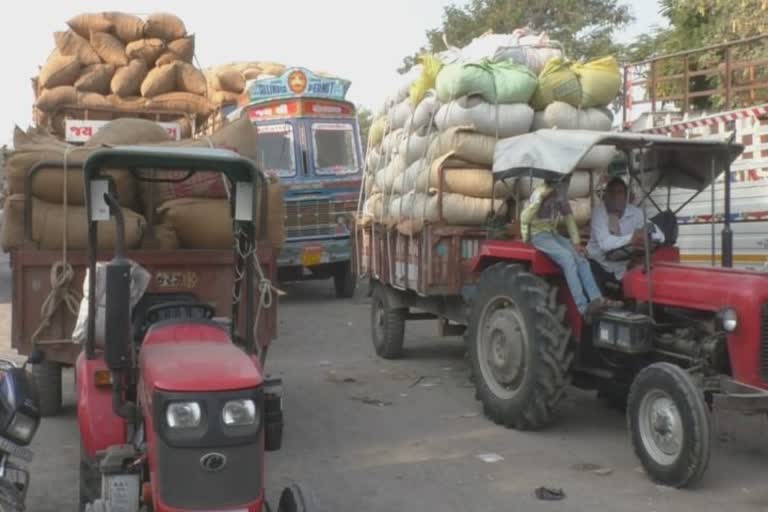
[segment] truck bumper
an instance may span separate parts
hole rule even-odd
[[[350,237],[316,240],[287,240],[281,251],[278,261],[278,268],[283,269],[287,268],[315,270],[335,264],[351,261],[353,253],[352,242]]]

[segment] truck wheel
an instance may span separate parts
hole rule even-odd
[[[278,504],[277,512],[315,512],[316,508],[314,504],[313,496],[305,489],[301,485],[294,483],[284,489],[281,494]]]
[[[563,397],[568,384],[573,353],[569,344],[570,332],[562,323],[564,308],[556,303],[556,289],[519,266],[500,263],[488,268],[482,273],[471,306],[467,341],[476,389],[476,398],[482,402],[485,414],[496,423],[522,430],[538,429],[551,422],[554,410]]]
[[[22,512],[24,508],[22,493],[16,486],[14,483],[6,480],[0,480],[0,512]]]
[[[81,447],[79,470],[79,497],[80,505],[79,510],[83,512],[88,504],[100,497],[101,493],[101,476],[96,465],[89,460]]]
[[[402,351],[404,340],[405,316],[408,308],[395,307],[394,292],[384,285],[376,285],[372,296],[371,325],[372,339],[376,353],[381,357],[387,359],[396,359],[402,357]]]
[[[357,281],[357,277],[354,273],[352,262],[345,262],[334,270],[333,277],[336,295],[339,298],[350,298],[354,297]]]
[[[627,415],[634,450],[650,478],[660,484],[680,488],[689,486],[699,480],[707,469],[711,448],[711,424],[704,396],[687,372],[675,365],[667,363],[657,363],[644,368],[637,376],[632,384],[628,400]]]
[[[109,502],[99,499],[87,504],[85,507],[85,512],[112,512],[111,504]]]
[[[39,364],[32,365],[32,376],[38,391],[40,403],[40,412],[43,417],[55,416],[60,412],[62,405],[62,365],[56,362],[44,360]]]

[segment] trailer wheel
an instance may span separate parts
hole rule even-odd
[[[499,263],[485,270],[481,276],[471,305],[467,340],[476,389],[476,398],[482,402],[485,414],[496,423],[522,430],[538,429],[550,423],[555,409],[563,397],[569,381],[573,353],[570,343],[570,331],[562,324],[563,306],[558,305],[556,298],[557,289],[549,286],[546,282],[524,270],[521,266]]]
[[[357,276],[355,275],[352,262],[345,262],[337,267],[333,273],[333,277],[335,290],[337,298],[353,298],[354,296],[357,283]]]
[[[62,406],[62,364],[55,362],[45,360],[38,364],[32,365],[32,376],[38,390],[40,405],[40,412],[43,417],[48,417],[57,415],[60,411]]]
[[[81,446],[79,470],[79,498],[80,504],[79,511],[84,511],[89,503],[99,498],[101,494],[101,476],[95,464],[90,462]]]
[[[634,450],[650,478],[660,484],[680,488],[692,485],[702,477],[709,463],[711,448],[711,426],[704,395],[686,371],[675,365],[667,363],[657,363],[644,368],[637,376],[632,385],[628,399],[627,416]]]
[[[404,340],[405,316],[408,308],[396,307],[396,302],[393,296],[395,292],[384,285],[378,284],[374,289],[372,297],[371,314],[371,330],[374,347],[377,354],[381,357],[387,359],[396,359],[402,357],[402,351]]]

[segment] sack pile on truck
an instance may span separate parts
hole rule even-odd
[[[34,119],[38,125],[53,127],[57,133],[63,129],[64,109],[69,108],[120,111],[132,113],[165,111],[186,114],[202,122],[214,108],[208,99],[207,83],[203,73],[192,64],[195,53],[195,36],[188,33],[183,21],[173,14],[155,13],[143,18],[122,12],[83,13],[67,21],[68,29],[54,33],[55,48],[33,82],[35,96]],[[91,119],[100,118],[92,112]]]
[[[256,158],[255,127],[245,118],[225,126],[207,138],[172,141],[166,131],[154,122],[140,119],[119,119],[106,124],[83,146],[73,146],[63,142],[49,134],[35,129],[25,132],[17,127],[14,133],[14,149],[5,161],[5,172],[8,197],[5,201],[5,216],[2,228],[2,249],[7,252],[23,245],[26,200],[32,200],[32,241],[41,249],[62,249],[65,243],[68,249],[81,250],[87,248],[87,230],[83,173],[83,163],[93,151],[105,145],[123,145],[138,144],[150,146],[222,148],[232,150],[252,160]],[[128,170],[117,169],[104,171],[112,180],[126,219],[126,246],[131,249],[142,247],[156,249],[227,249],[233,247],[229,192],[222,174],[212,171],[202,171],[179,183],[159,182],[151,183],[135,179]],[[270,180],[265,194],[269,212],[262,238],[268,239],[273,247],[281,248],[284,240],[282,190],[276,180]],[[113,248],[114,241],[114,223],[99,223],[99,245],[105,249]],[[27,191],[27,172],[35,163],[49,161],[56,165],[39,169],[31,183],[31,190]],[[184,179],[189,172],[181,170],[156,173],[156,179]],[[152,177],[153,170],[140,170],[139,173]],[[186,209],[172,208],[180,203],[186,205]]]
[[[397,228],[404,233],[415,233],[426,222],[465,226],[483,226],[493,218],[511,213],[529,197],[538,180],[528,178],[494,183],[491,171],[496,141],[544,128],[610,130],[614,117],[607,107],[618,95],[620,83],[618,65],[612,56],[585,63],[573,63],[565,58],[561,45],[544,34],[535,34],[526,28],[508,34],[485,34],[461,49],[452,47],[439,54],[422,56],[417,64],[404,75],[394,95],[388,98],[372,123],[369,133],[363,200],[359,221],[364,224],[374,222]],[[590,185],[596,182],[595,175],[608,167],[616,152],[610,147],[598,147],[586,155],[572,179],[569,192],[577,222],[583,227],[590,219],[591,209]]]

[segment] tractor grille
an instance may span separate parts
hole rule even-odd
[[[337,217],[343,213],[354,214],[357,204],[353,201],[333,201],[329,198],[289,200],[285,201],[285,230],[287,239],[318,236],[331,236],[337,234]]]
[[[762,327],[761,334],[760,357],[760,370],[761,376],[764,382],[768,382],[768,303],[763,305],[762,312]]]

